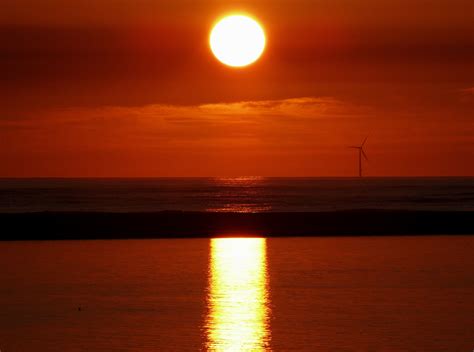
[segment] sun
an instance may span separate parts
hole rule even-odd
[[[241,15],[231,15],[220,20],[213,28],[210,35],[210,46],[213,53],[218,60],[224,64],[233,67],[243,67],[254,63],[262,54],[266,45],[266,39],[264,31],[261,25],[255,20],[247,16]]]

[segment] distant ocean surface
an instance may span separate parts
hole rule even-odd
[[[441,210],[470,211],[474,210],[474,178],[291,178],[239,177],[241,178],[155,178],[133,179],[0,179],[0,213],[11,213],[54,211],[140,212],[171,211],[248,212],[309,212],[366,209],[417,210]]]

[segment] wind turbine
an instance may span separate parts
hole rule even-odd
[[[367,162],[368,160],[363,148],[366,142],[368,137],[366,137],[363,142],[360,146],[349,146],[349,148],[354,149],[358,149],[359,153],[359,177],[362,177],[362,155]]]

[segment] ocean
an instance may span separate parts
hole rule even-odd
[[[78,352],[83,351],[312,351],[471,351],[474,347],[473,333],[474,319],[474,236],[356,237],[168,239],[142,240],[0,242],[0,351]]]
[[[0,213],[15,213],[53,211],[128,212],[184,211],[230,212],[312,212],[361,209],[467,211],[474,211],[474,178],[447,177],[443,178],[284,178],[239,177],[235,178],[174,178],[108,179],[0,179]]]
[[[474,238],[471,225],[462,225],[474,209],[474,178],[242,178],[152,179],[0,179],[0,217],[3,229],[0,244],[0,351],[6,351],[372,351],[471,351],[474,347],[472,328],[474,324]],[[405,215],[392,210],[410,210]],[[335,210],[364,210],[339,213]]]

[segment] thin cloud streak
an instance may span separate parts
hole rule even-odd
[[[50,109],[18,119],[0,120],[0,158],[4,161],[0,167],[0,176],[145,176],[265,175],[283,176],[340,175],[353,175],[353,156],[345,146],[358,143],[369,133],[367,151],[371,156],[371,175],[419,174],[424,167],[427,174],[442,175],[452,173],[464,175],[474,172],[463,160],[473,157],[474,127],[473,123],[455,123],[441,115],[435,117],[432,112],[392,111],[383,111],[373,107],[359,105],[329,97],[300,97],[291,99],[246,101],[185,106],[156,104],[138,107],[116,107]]]

